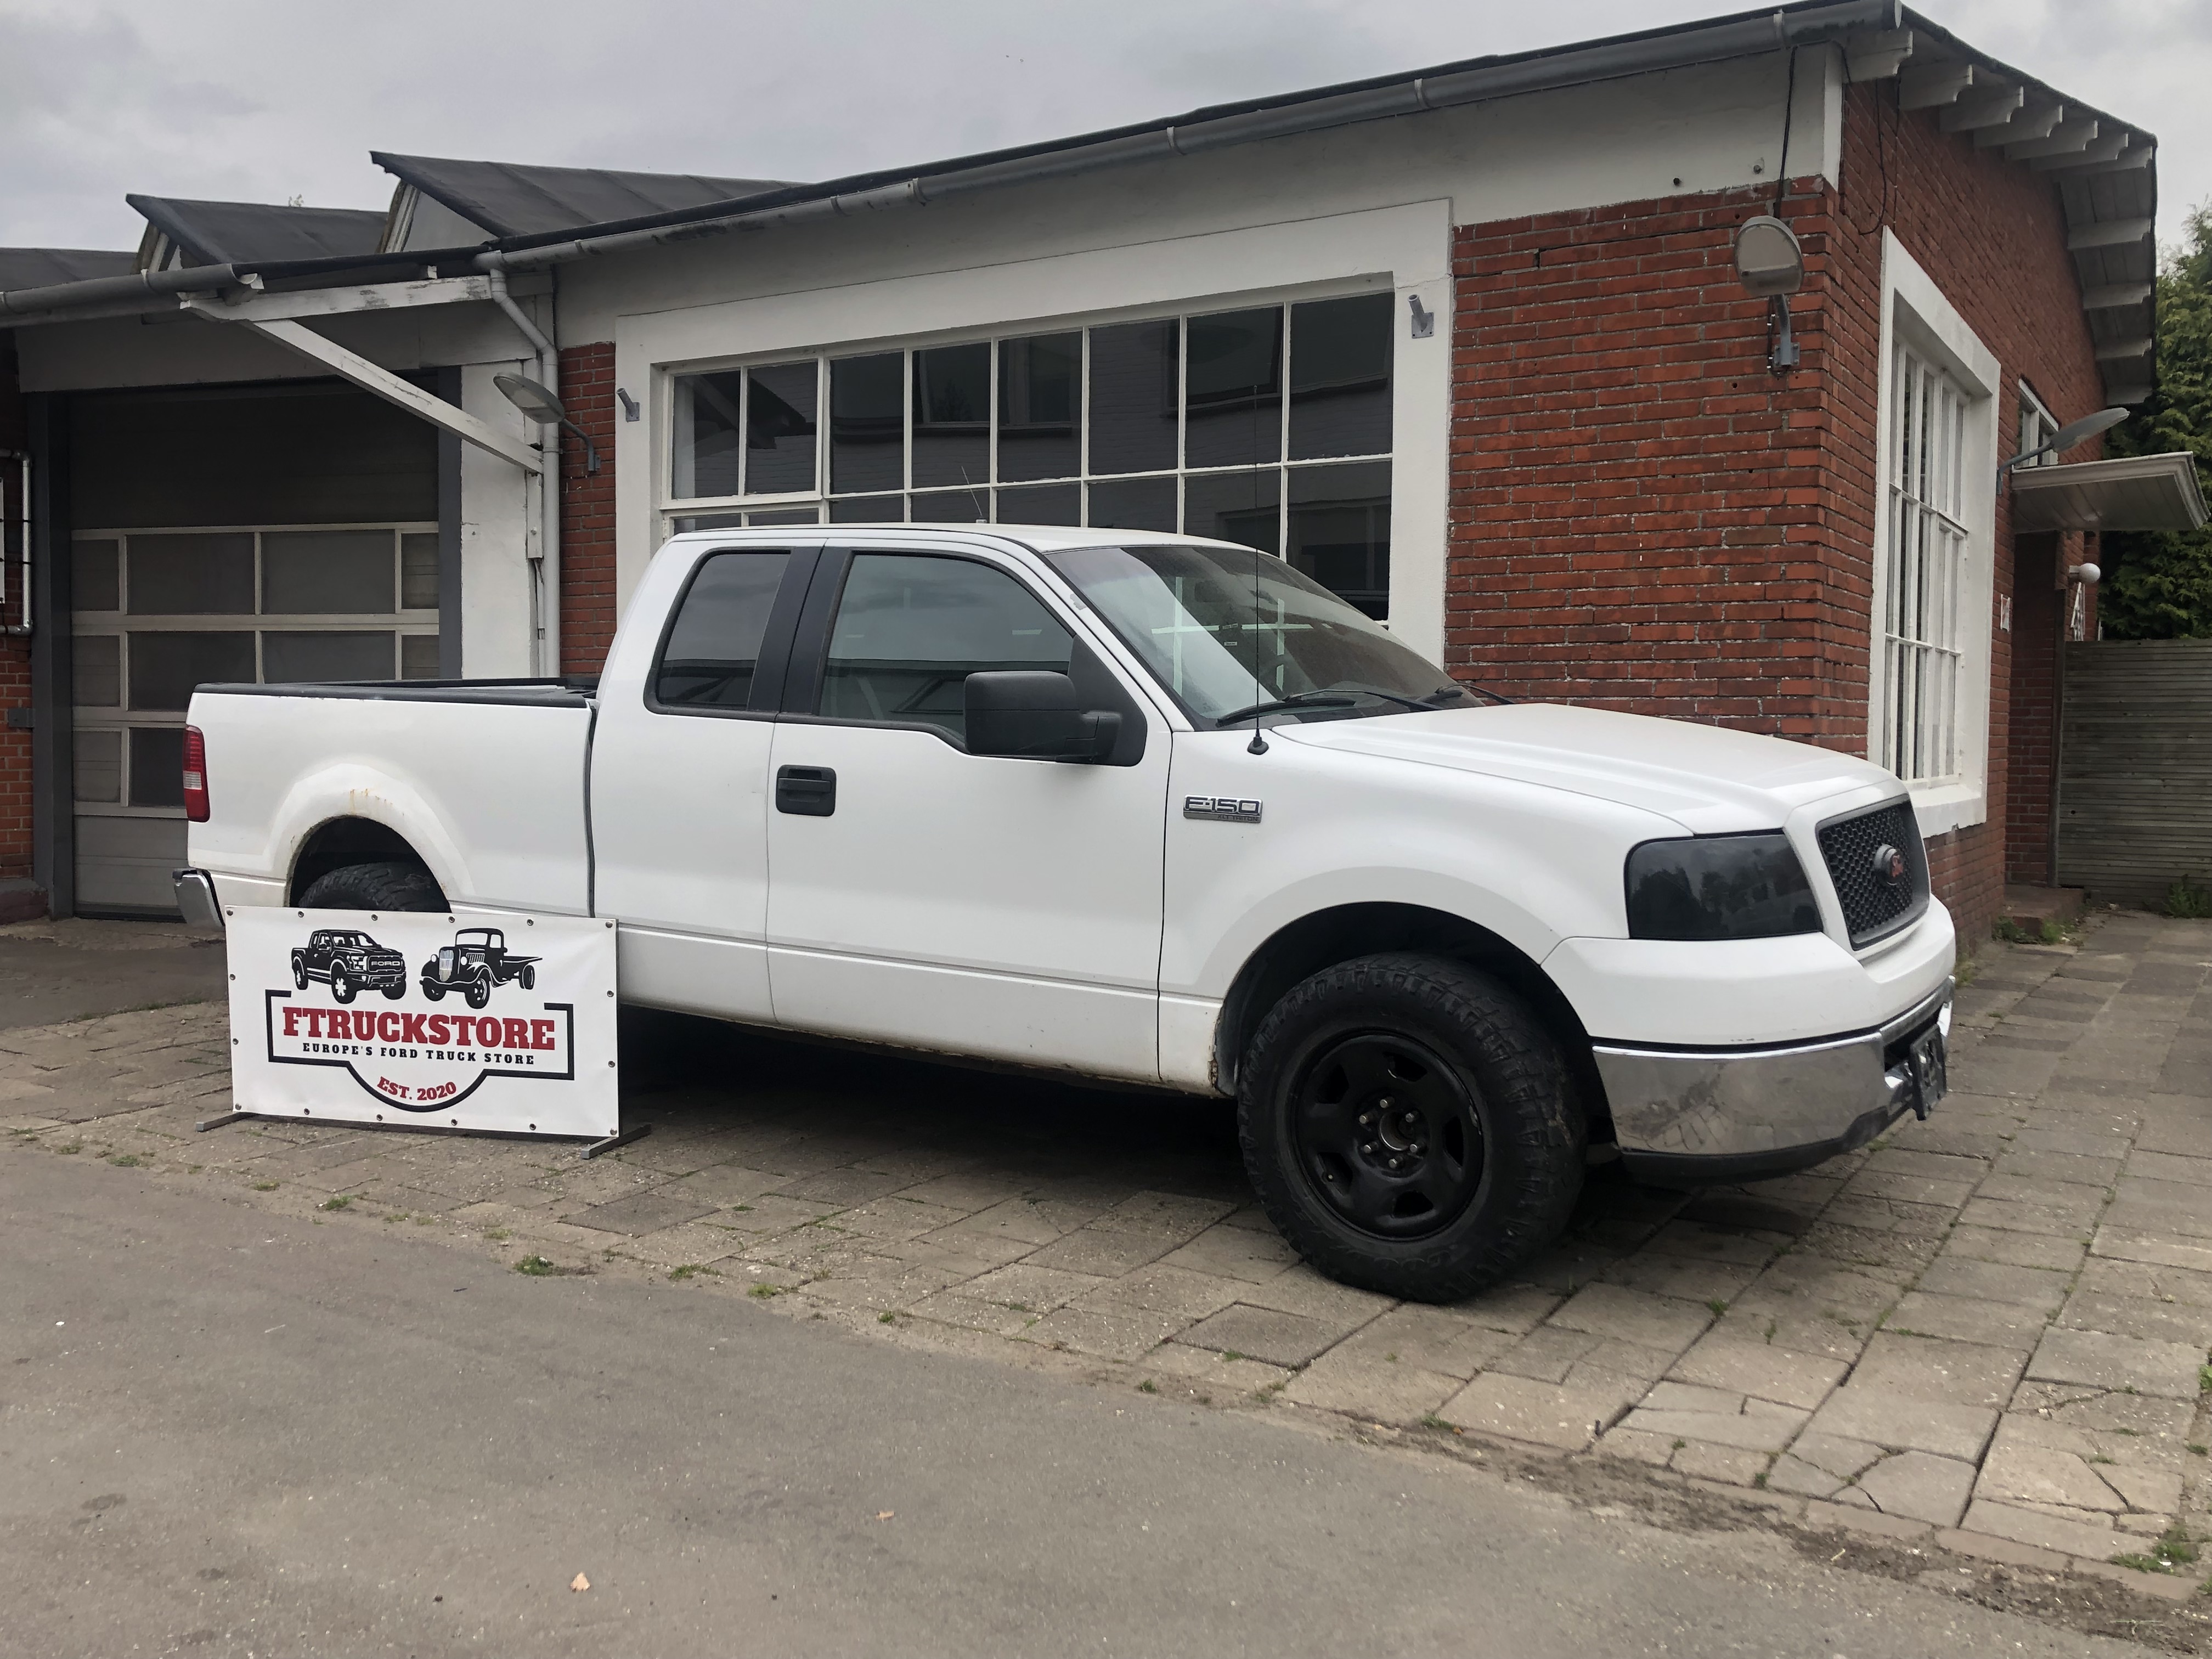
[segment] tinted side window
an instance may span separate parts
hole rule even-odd
[[[964,680],[969,672],[994,670],[1069,670],[1072,637],[1044,606],[1012,576],[983,564],[957,558],[861,553],[853,556],[827,653],[820,714],[839,719],[931,725],[964,743]]]
[[[702,562],[682,601],[653,678],[653,700],[665,706],[729,708],[750,707],[755,672],[772,607],[790,555],[778,551],[716,553]]]

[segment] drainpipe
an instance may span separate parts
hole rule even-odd
[[[560,676],[560,580],[561,434],[558,426],[544,428],[546,465],[531,485],[538,537],[538,552],[531,559],[531,669],[533,676]],[[507,284],[504,258],[495,252],[479,257],[478,264],[486,270],[493,301],[516,326],[534,351],[538,382],[558,397],[558,354],[556,346],[512,296]]]
[[[20,556],[15,562],[21,572],[20,622],[6,623],[0,632],[15,636],[27,636],[33,632],[32,550],[32,457],[29,452],[0,451],[0,463],[12,459],[19,464],[19,495],[21,533]],[[0,563],[0,621],[4,621],[8,601],[5,565]],[[4,541],[4,515],[0,515],[0,541]]]

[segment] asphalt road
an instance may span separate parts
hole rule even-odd
[[[1294,1432],[1253,1419],[908,1350],[671,1285],[538,1278],[361,1224],[295,1222],[154,1186],[136,1173],[27,1152],[0,1157],[0,1651],[14,1654],[1304,1654],[1915,1656],[2073,1656],[2142,1652],[1803,1559],[1765,1535],[1682,1536],[1594,1516],[1480,1472]]]

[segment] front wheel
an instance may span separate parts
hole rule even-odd
[[[1460,1300],[1505,1278],[1559,1235],[1581,1188],[1586,1126],[1557,1045],[1526,1005],[1492,977],[1446,958],[1395,953],[1357,959],[1322,970],[1291,989],[1269,1013],[1251,1042],[1242,1071],[1238,1122],[1248,1170],[1264,1208],[1287,1240],[1319,1270],[1345,1283],[1426,1303]]]
[[[427,978],[422,981],[422,989],[424,995],[429,1001],[435,1002],[441,1000],[446,988],[437,981]]]
[[[333,996],[339,1004],[350,1004],[356,993],[356,986],[344,969],[335,967],[331,970],[331,985]]]
[[[404,981],[400,981],[382,987],[382,993],[389,1000],[398,1000],[404,997],[407,988]]]
[[[468,981],[465,994],[467,1005],[472,1009],[482,1009],[489,1002],[492,987],[488,978],[479,976]]]

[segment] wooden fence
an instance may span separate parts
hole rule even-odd
[[[2171,884],[2184,876],[2212,884],[2212,639],[2148,641],[2097,641],[2065,645],[2059,767],[2057,859],[2060,884],[2087,888],[2097,902],[2160,903]]]

